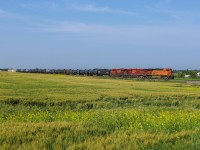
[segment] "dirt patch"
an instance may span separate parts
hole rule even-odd
[[[187,84],[198,85],[200,85],[200,81],[186,81]]]

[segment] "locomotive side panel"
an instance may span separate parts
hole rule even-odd
[[[123,77],[127,76],[127,69],[112,69],[110,72],[110,76],[115,77]]]
[[[174,78],[173,71],[171,69],[167,68],[168,69],[158,70],[152,70],[151,73],[151,77],[153,78],[157,78],[170,79]]]
[[[145,78],[147,74],[147,70],[145,69],[129,69],[128,71],[128,75],[131,77],[141,78]]]

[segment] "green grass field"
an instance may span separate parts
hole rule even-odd
[[[200,149],[200,86],[196,85],[190,85],[183,82],[173,81],[144,81],[90,77],[82,77],[76,76],[16,73],[0,72],[0,149],[97,149],[190,149]]]

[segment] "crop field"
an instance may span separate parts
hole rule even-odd
[[[59,75],[37,74],[0,72],[0,149],[83,149],[177,149],[200,149],[200,86],[195,84],[188,84],[184,82],[170,81],[144,81],[130,80],[106,78]]]

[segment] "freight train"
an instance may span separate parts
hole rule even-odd
[[[17,72],[36,73],[55,74],[60,74],[73,75],[92,76],[102,76],[106,75],[112,77],[117,77],[130,78],[149,79],[174,79],[174,77],[173,72],[171,68],[153,69],[137,69],[139,68],[131,69],[127,69],[123,68],[125,69],[87,69],[83,70],[77,69],[76,70],[70,69],[17,69]]]

